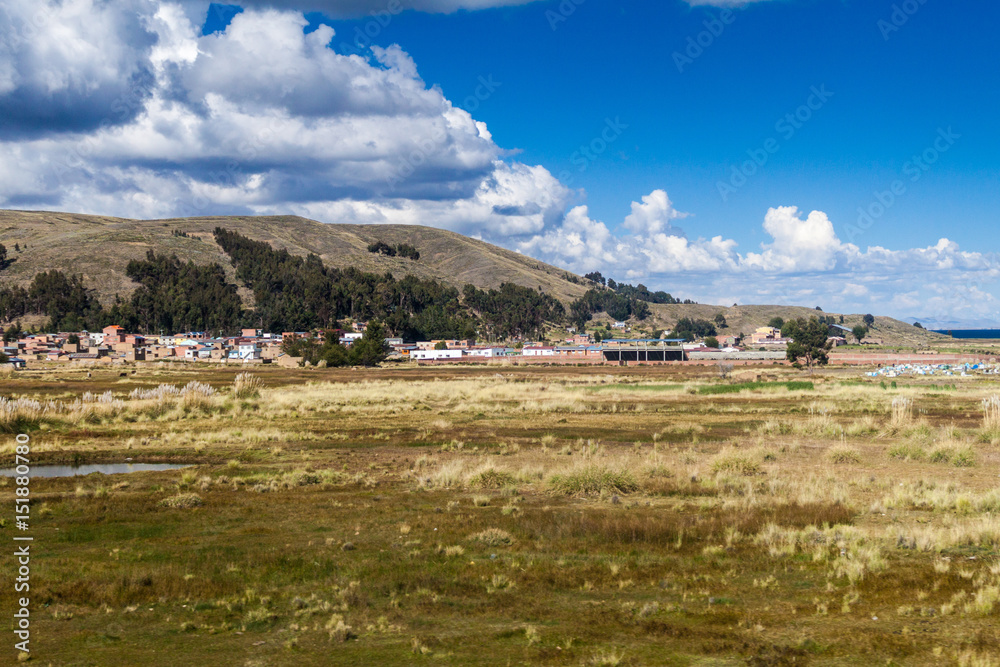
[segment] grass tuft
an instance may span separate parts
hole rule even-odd
[[[513,545],[515,541],[512,535],[508,532],[504,530],[496,528],[489,528],[478,533],[471,535],[469,539],[487,546],[497,547],[502,546],[509,546]]]
[[[190,509],[202,506],[203,502],[202,498],[197,494],[193,493],[183,493],[160,500],[160,505],[166,507],[174,509]]]
[[[631,473],[622,469],[596,465],[590,465],[569,472],[552,475],[549,479],[549,487],[555,492],[569,495],[582,494],[617,493],[623,494],[632,493],[639,490],[639,485]]]

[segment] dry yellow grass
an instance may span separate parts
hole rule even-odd
[[[946,392],[916,383],[891,391],[873,383],[842,385],[843,374],[819,372],[814,391],[759,391],[707,396],[697,390],[718,380],[687,369],[568,371],[442,372],[440,376],[315,374],[316,381],[287,387],[265,369],[259,396],[234,400],[231,377],[213,379],[214,393],[166,376],[139,377],[144,393],[127,384],[90,393],[22,391],[23,407],[10,407],[11,418],[29,420],[40,461],[144,456],[201,463],[197,468],[130,477],[124,486],[108,479],[36,480],[54,552],[41,595],[59,596],[58,618],[45,616],[43,630],[68,643],[93,618],[111,616],[130,630],[128,639],[104,649],[113,661],[170,638],[177,664],[188,664],[232,641],[266,641],[274,664],[303,664],[332,650],[354,664],[398,664],[427,659],[475,664],[515,654],[527,662],[585,664],[601,656],[628,664],[654,664],[667,650],[707,662],[771,664],[792,656],[851,662],[954,662],[974,648],[961,637],[990,625],[1000,611],[1000,492],[1000,449],[986,435],[981,402],[995,391],[988,382],[970,381]],[[909,417],[892,422],[893,400],[911,399]],[[935,633],[903,635],[919,621]],[[0,479],[0,495],[10,496],[13,486]]]

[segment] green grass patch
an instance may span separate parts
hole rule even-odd
[[[890,458],[901,460],[920,461],[926,459],[927,453],[923,448],[916,444],[912,443],[900,443],[889,448],[887,453]]]
[[[751,382],[722,385],[711,385],[699,387],[698,393],[704,395],[713,395],[739,393],[744,391],[769,390],[785,388],[789,391],[811,391],[815,389],[814,383],[810,381],[787,381],[785,382]]]

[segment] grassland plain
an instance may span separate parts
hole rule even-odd
[[[118,370],[38,369],[0,378],[0,459],[13,461],[14,432],[31,433],[33,464],[124,461],[191,463],[180,470],[32,480],[32,663],[59,665],[765,665],[1000,665],[1000,489],[1000,387],[984,378],[861,380],[857,370],[738,369],[728,383],[747,383],[740,391],[722,390],[711,368],[535,368],[497,367],[358,370],[260,369],[251,382],[227,368],[149,366],[121,378]],[[13,537],[13,483],[3,479],[0,539]],[[11,585],[3,585],[4,614],[13,610]],[[13,572],[13,560],[4,549],[0,570]],[[10,640],[4,662],[17,660]]]

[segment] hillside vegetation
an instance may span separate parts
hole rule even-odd
[[[434,280],[460,291],[469,284],[481,289],[498,289],[505,283],[531,288],[559,300],[567,308],[596,285],[590,281],[538,260],[452,232],[424,226],[326,224],[293,216],[211,217],[146,221],[66,213],[0,210],[0,243],[6,245],[11,263],[2,273],[4,286],[28,287],[38,272],[57,270],[69,275],[82,275],[83,283],[103,305],[114,304],[118,296],[125,302],[140,285],[128,276],[129,262],[144,262],[150,252],[203,266],[216,263],[224,269],[226,282],[238,285],[244,307],[252,307],[255,300],[213,234],[218,226],[301,258],[316,253],[330,269],[353,269],[401,279],[408,276],[423,280]],[[637,292],[626,286],[630,306],[624,313],[607,313],[617,319],[630,315],[646,316],[644,328],[670,330],[682,318],[714,320],[721,313],[727,325],[719,328],[719,335],[748,334],[777,316],[786,320],[822,314],[811,308],[788,306],[717,306],[686,303],[650,303],[648,308],[635,299]],[[947,339],[891,318],[877,317],[871,336],[883,339],[886,345],[920,347]],[[851,327],[862,322],[862,314],[844,315],[844,326]],[[670,289],[683,292],[681,280]],[[608,317],[596,310],[596,322]],[[821,313],[834,316],[839,323],[840,313]]]
[[[146,221],[66,213],[0,211],[0,242],[8,247],[13,263],[2,273],[7,281],[26,287],[37,273],[55,268],[66,273],[81,273],[87,286],[95,289],[101,303],[112,303],[116,294],[126,297],[138,286],[125,274],[129,260],[144,260],[149,250],[199,264],[218,263],[226,268],[228,279],[236,281],[229,259],[213,238],[213,229],[221,227],[297,255],[317,254],[327,266],[344,269],[350,267],[381,274],[391,272],[398,280],[409,274],[421,279],[434,279],[461,290],[467,283],[483,289],[495,289],[508,282],[538,289],[566,303],[585,294],[587,282],[566,271],[505,249],[449,231],[419,226],[326,224],[294,216],[232,217],[211,217]],[[378,240],[393,246],[407,244],[419,251],[419,260],[370,252],[367,247]],[[13,251],[15,244],[28,249],[18,252]]]
[[[726,328],[718,328],[719,335],[751,334],[759,327],[766,326],[776,316],[786,321],[800,318],[807,319],[817,316],[833,316],[839,325],[850,328],[863,323],[864,314],[843,314],[844,322],[839,323],[840,313],[821,312],[808,307],[772,305],[745,305],[726,307],[697,304],[671,304],[667,305],[653,304],[650,308],[652,315],[650,322],[660,329],[669,330],[681,318],[697,318],[711,321],[720,312],[726,320]],[[945,336],[913,326],[901,320],[875,315],[875,323],[870,332],[871,338],[882,339],[885,345],[911,347],[920,347],[949,339]],[[845,333],[848,339],[853,342],[850,334]]]

